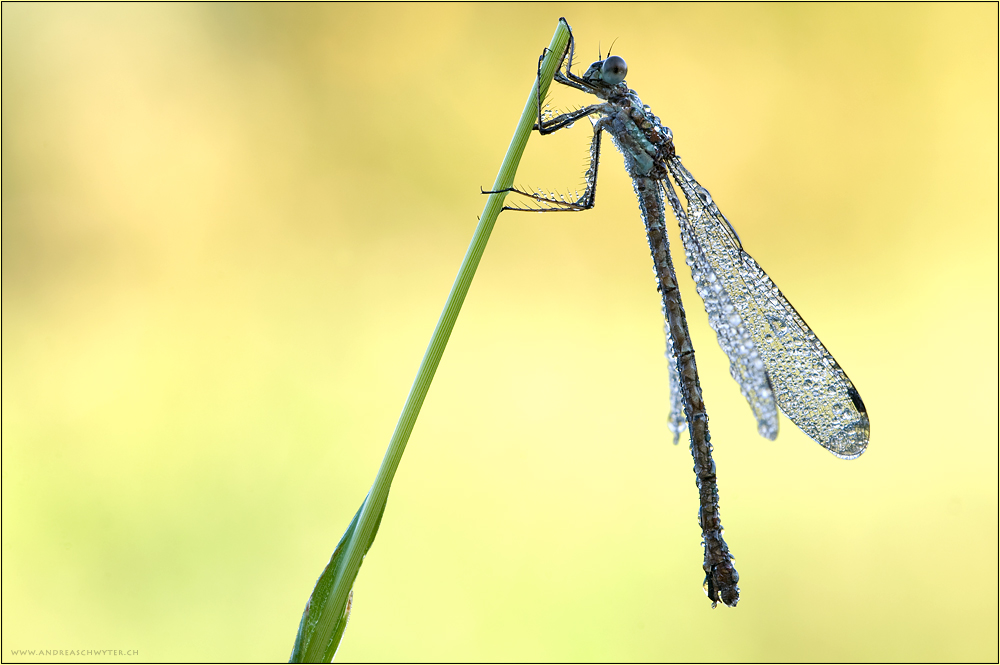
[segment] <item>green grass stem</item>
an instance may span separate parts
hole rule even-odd
[[[361,507],[346,531],[312,593],[303,614],[290,662],[331,662],[338,647],[349,617],[353,585],[363,559],[376,535],[386,503],[391,483],[419,413],[504,201],[506,194],[490,194],[481,217],[432,336],[374,482]],[[511,187],[519,163],[537,117],[537,94],[544,98],[569,39],[569,27],[561,18],[541,67],[540,74],[534,83],[492,189],[496,191]]]

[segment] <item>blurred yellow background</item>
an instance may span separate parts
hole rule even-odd
[[[136,660],[285,660],[311,587],[370,485],[476,222],[534,78],[537,57],[564,14],[574,29],[583,67],[610,45],[630,63],[628,82],[671,128],[684,163],[711,192],[753,253],[859,386],[872,420],[871,445],[857,461],[839,461],[783,419],[777,442],[760,439],[683,266],[680,270],[716,446],[723,520],[742,580],[739,608],[712,610],[703,593],[696,490],[686,443],[673,448],[666,425],[668,389],[659,304],[637,206],[618,154],[606,143],[596,209],[579,215],[501,215],[397,475],[381,530],[356,582],[354,612],[337,660],[737,660],[988,661],[998,659],[997,5],[3,5],[3,70],[3,659],[22,649],[132,649]],[[582,121],[573,131],[530,141],[517,183],[562,189],[579,186],[590,133]],[[555,89],[557,107],[585,103],[583,95]]]

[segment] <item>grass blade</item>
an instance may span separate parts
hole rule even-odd
[[[460,310],[497,218],[502,209],[506,194],[490,194],[431,339],[372,487],[334,552],[328,565],[319,578],[303,613],[290,662],[330,662],[337,650],[349,617],[353,585],[363,559],[375,538],[385,507],[391,482]],[[536,94],[544,97],[569,38],[569,27],[561,18],[541,66],[540,74],[534,83],[492,189],[496,191],[510,187],[537,115]]]

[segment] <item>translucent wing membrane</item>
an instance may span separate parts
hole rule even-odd
[[[686,261],[691,270],[697,290],[704,303],[710,325],[717,335],[720,346],[730,359],[730,373],[739,386],[756,419],[760,435],[771,440],[776,438],[778,431],[777,409],[774,395],[768,375],[755,343],[729,295],[716,275],[703,247],[698,240],[670,182],[666,179],[663,183],[666,196],[679,222]]]
[[[701,297],[704,282],[709,292],[713,283],[720,284],[744,327],[749,333],[769,377],[778,406],[805,433],[839,457],[852,459],[864,452],[869,439],[869,419],[859,394],[846,374],[812,331],[757,263],[743,250],[738,237],[707,191],[697,183],[677,157],[667,160],[668,169],[687,199],[687,210],[683,217],[678,213],[693,274],[699,269],[703,276],[695,278]],[[673,206],[676,197],[668,186],[667,192]],[[724,301],[711,307],[725,309]],[[716,328],[724,348],[722,333]],[[678,200],[674,214],[680,210]]]
[[[673,435],[673,444],[678,445],[681,433],[687,429],[687,420],[684,412],[681,382],[668,324],[666,320],[666,312],[664,312],[664,331],[666,338],[666,347],[665,356],[668,360],[669,366],[670,407],[668,419],[668,427]]]

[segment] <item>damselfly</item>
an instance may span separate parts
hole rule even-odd
[[[730,371],[753,411],[760,435],[773,440],[778,432],[778,407],[804,432],[840,458],[851,459],[863,454],[869,440],[869,419],[859,393],[834,358],[756,262],[743,249],[739,237],[708,191],[693,178],[675,152],[672,133],[625,83],[627,67],[623,58],[609,55],[591,65],[581,77],[572,73],[574,42],[572,33],[554,78],[557,82],[593,95],[604,101],[556,116],[545,112],[539,98],[537,130],[544,135],[566,128],[581,118],[595,116],[585,191],[575,198],[512,188],[504,191],[522,195],[536,202],[531,206],[506,206],[504,210],[547,212],[588,210],[594,206],[602,132],[607,132],[623,155],[632,180],[646,230],[663,307],[670,372],[671,405],[669,421],[675,444],[686,423],[689,434],[700,501],[699,520],[703,536],[706,591],[712,602],[735,606],[739,599],[738,575],[723,535],[714,460],[694,353],[671,259],[665,225],[665,198],[679,223],[686,261],[717,337],[730,362]],[[674,186],[682,192],[687,205],[682,205]]]

